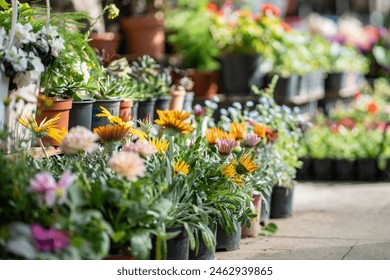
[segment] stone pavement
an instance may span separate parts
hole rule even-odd
[[[216,259],[256,259],[279,260],[377,260],[390,259],[390,183],[312,183],[306,182],[297,184],[294,195],[294,212],[292,217],[287,219],[276,219],[269,221],[277,224],[278,232],[270,237],[260,236],[241,240],[240,250],[229,252],[220,252],[216,253]]]

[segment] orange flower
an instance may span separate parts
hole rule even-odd
[[[290,32],[292,29],[290,25],[285,22],[282,21],[281,23],[281,27],[282,26],[284,31],[286,32]]]
[[[115,142],[123,140],[129,133],[129,129],[123,126],[117,125],[113,126],[111,125],[107,125],[105,126],[101,126],[94,129],[93,132],[98,135],[101,141],[105,143],[111,142]]]
[[[362,97],[362,93],[361,92],[357,92],[353,94],[353,98],[356,99],[356,100],[361,98]]]
[[[379,110],[377,103],[374,101],[372,101],[368,103],[366,107],[367,111],[373,114],[376,114]]]
[[[218,7],[217,5],[213,3],[209,3],[207,6],[207,8],[209,11],[214,13],[218,11]]]
[[[251,11],[250,11],[246,9],[241,9],[243,10],[239,10],[239,17],[246,18],[252,17],[252,15]]]
[[[266,131],[267,127],[263,125],[255,123],[254,126],[254,133],[261,138],[265,138],[266,134]]]
[[[260,6],[260,9],[264,14],[268,15],[272,15],[278,17],[281,15],[281,12],[279,8],[272,4],[265,4]]]
[[[266,135],[268,142],[273,144],[278,137],[279,135],[278,136],[278,131],[276,130],[277,131],[273,131],[269,128],[266,128]]]

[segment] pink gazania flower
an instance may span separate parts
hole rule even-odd
[[[200,104],[196,104],[198,105],[195,105],[193,109],[193,113],[195,117],[204,117],[206,113],[206,111],[204,107],[203,108]]]
[[[231,139],[226,139],[218,138],[216,141],[217,149],[220,155],[229,155],[232,151],[236,145],[236,141]]]
[[[66,198],[67,194],[67,190],[74,181],[76,177],[70,170],[66,170],[62,175],[58,182],[56,182],[52,175],[47,172],[43,172],[36,174],[34,178],[30,182],[30,191],[39,193],[38,202],[41,204],[45,203],[47,207],[52,208],[57,201],[58,206],[59,205],[63,204]]]
[[[31,227],[31,233],[34,240],[34,245],[36,249],[42,252],[51,252],[64,249],[69,245],[69,237],[67,234],[52,227],[48,229],[43,228],[40,224],[32,224]]]
[[[146,169],[144,161],[137,153],[131,152],[122,152],[113,155],[110,159],[108,163],[109,167],[115,171],[119,175],[125,177],[130,181],[135,181],[139,178],[144,176]]]
[[[61,147],[62,151],[66,154],[75,154],[82,151],[91,152],[95,150],[98,146],[96,142],[99,138],[98,136],[86,128],[82,126],[77,126],[70,129],[70,131],[66,134],[61,143]]]
[[[134,142],[126,143],[123,148],[123,151],[126,152],[130,152],[137,153],[144,157],[147,157],[157,153],[157,149],[151,144],[147,141],[136,140],[138,141]]]
[[[261,140],[260,136],[259,138],[255,133],[247,133],[244,137],[244,143],[245,147],[255,147]]]

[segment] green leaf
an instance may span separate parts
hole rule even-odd
[[[4,9],[5,10],[10,8],[10,4],[8,3],[4,0],[0,0],[0,7]]]
[[[266,236],[270,236],[274,235],[277,231],[278,229],[277,225],[273,223],[269,223],[268,225],[261,229],[261,232],[260,230],[259,235]]]
[[[148,259],[149,257],[149,253],[151,248],[151,244],[150,235],[145,233],[144,231],[138,233],[131,237],[131,248],[134,255],[137,259]]]

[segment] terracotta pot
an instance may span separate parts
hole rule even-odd
[[[44,106],[48,103],[41,102],[44,98],[39,99],[37,107],[38,112],[37,113],[36,120],[38,124],[45,118],[48,120],[54,117],[59,113],[61,113],[59,121],[57,123],[57,128],[60,130],[64,129],[68,130],[69,122],[69,112],[72,107],[72,99],[66,100],[55,100],[49,97],[45,99],[49,99],[51,104],[50,106]],[[56,141],[47,137],[42,138],[44,145],[49,145],[57,147],[61,144]]]
[[[195,96],[208,98],[212,98],[213,97],[217,94],[218,90],[218,73],[216,72],[201,72],[191,69],[187,71],[187,73],[188,77],[192,79],[194,83],[194,86],[193,91],[195,94]]]
[[[184,101],[186,93],[184,90],[175,90],[171,92],[172,100],[171,98],[170,109],[173,110],[183,110]]]
[[[120,109],[119,116],[123,119],[129,119],[129,118],[132,114],[132,108],[134,104],[135,103],[131,100],[122,100],[120,103]]]
[[[135,16],[122,19],[120,23],[125,33],[127,40],[127,49],[128,53],[140,56],[143,55],[149,55],[157,59],[162,58],[165,51],[165,43],[164,22],[163,18],[158,18],[149,14],[148,16]]]
[[[257,212],[257,217],[255,218],[251,218],[251,226],[248,228],[245,224],[242,228],[241,237],[248,237],[257,236],[261,228],[260,223],[261,204],[262,198],[260,194],[256,195],[253,195],[253,204]]]
[[[89,45],[93,48],[98,49],[101,53],[103,49],[105,50],[105,54],[109,56],[109,57],[113,57],[117,52],[120,44],[121,39],[121,35],[111,32],[106,32],[102,33],[91,33],[89,37],[92,41],[89,41]]]

